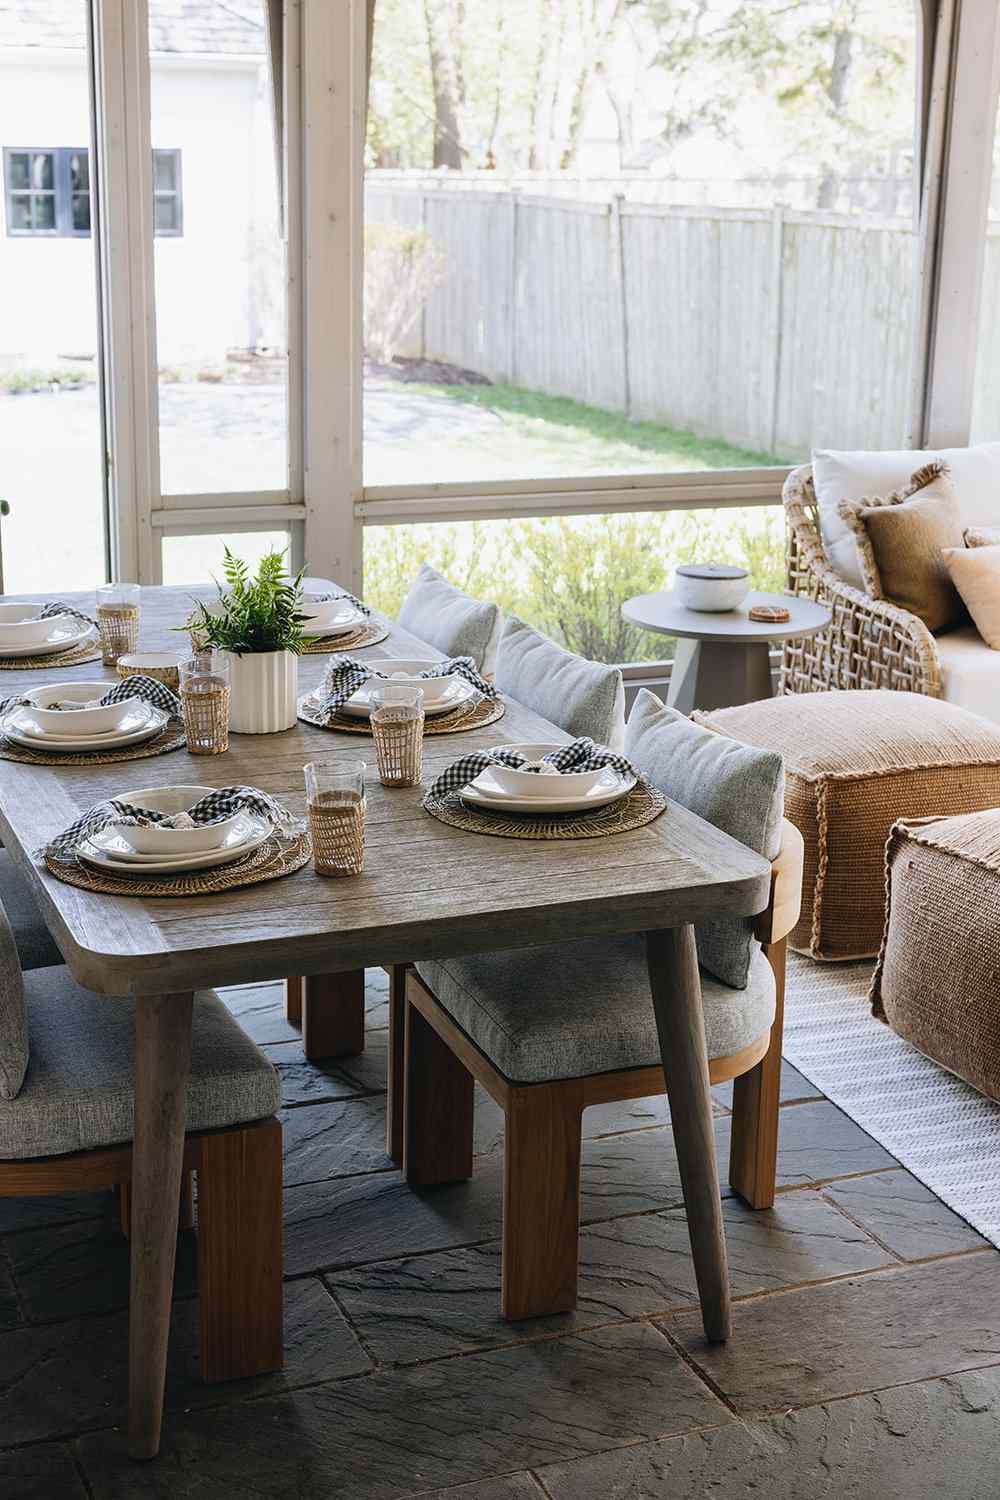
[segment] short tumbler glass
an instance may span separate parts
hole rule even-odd
[[[365,805],[364,777],[367,763],[355,759],[307,763],[304,767],[304,775],[309,825],[312,839],[314,866],[318,874],[336,876],[360,875],[364,866]]]

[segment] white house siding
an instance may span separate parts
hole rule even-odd
[[[152,57],[152,137],[154,146],[181,150],[183,235],[155,239],[159,361],[161,365],[218,360],[227,349],[282,342],[278,302],[279,251],[274,222],[273,148],[262,57],[168,55]],[[5,220],[0,225],[0,365],[44,364],[59,356],[92,354],[96,343],[94,256],[91,238],[9,237]],[[71,147],[87,143],[89,110],[84,55],[79,49],[0,49],[0,146]]]

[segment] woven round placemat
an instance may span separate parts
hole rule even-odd
[[[467,804],[458,790],[434,798],[429,794],[424,798],[423,807],[433,816],[444,823],[473,832],[508,838],[535,840],[573,840],[610,836],[640,827],[654,820],[666,809],[667,801],[661,793],[644,782],[639,782],[631,792],[617,801],[594,811],[531,816],[489,811]]]
[[[469,705],[464,705],[444,715],[425,717],[424,736],[463,732],[488,725],[502,718],[505,712],[505,705],[501,699],[481,698]],[[298,701],[298,718],[316,727],[326,730],[372,736],[368,718],[357,718],[339,711],[329,720],[311,706],[308,694]]]
[[[381,621],[372,620],[349,634],[310,639],[303,643],[302,654],[329,654],[357,649],[380,643],[388,638],[390,631],[388,625]]]
[[[187,743],[183,725],[170,721],[156,736],[146,741],[114,750],[82,752],[41,752],[17,745],[0,735],[0,758],[23,763],[48,766],[76,766],[108,764],[154,757],[183,747]]]
[[[128,896],[193,896],[216,893],[267,881],[292,873],[304,866],[311,857],[312,847],[308,832],[303,832],[288,840],[275,833],[262,845],[239,861],[226,866],[174,875],[126,876],[88,866],[76,857],[58,858],[46,855],[45,864],[48,870],[65,883],[96,892]]]
[[[0,657],[0,670],[23,670],[73,666],[101,659],[102,653],[99,639],[91,638],[80,642],[75,646],[64,651],[31,657]]]

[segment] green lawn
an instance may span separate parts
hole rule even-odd
[[[508,438],[519,438],[527,450],[572,448],[575,471],[589,461],[599,470],[658,469],[673,471],[770,466],[781,462],[777,457],[652,421],[632,421],[622,413],[594,407],[563,397],[553,396],[505,384],[484,385],[456,384],[452,385],[411,385],[407,389],[445,398],[457,404],[476,407],[502,415]]]

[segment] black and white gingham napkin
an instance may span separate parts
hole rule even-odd
[[[372,609],[356,596],[347,591],[334,593],[318,594],[311,594],[306,596],[304,602],[308,604],[318,604],[340,600],[352,604],[366,617],[371,617]]]
[[[392,680],[391,674],[380,671],[374,665],[344,654],[335,654],[329,658],[322,683],[314,696],[320,711],[331,716],[369,679]],[[476,668],[474,659],[470,656],[458,656],[431,664],[423,671],[405,674],[427,680],[455,674],[470,683],[482,697],[493,700],[499,696],[497,689],[483,678]]]
[[[254,812],[271,823],[275,830],[286,836],[301,832],[303,824],[267,792],[248,786],[230,786],[210,792],[185,813],[185,818],[195,825],[203,826],[219,822],[242,810]],[[108,799],[97,804],[39,851],[38,857],[70,858],[84,841],[107,827],[170,824],[175,816],[141,808],[120,799]]]
[[[583,737],[547,753],[542,759],[562,773],[576,773],[612,767],[623,775],[632,775],[639,779],[639,774],[626,758],[598,744],[588,737]],[[467,786],[485,769],[498,764],[517,770],[528,765],[527,758],[519,752],[499,748],[491,750],[469,752],[441,773],[430,788],[429,797],[436,798]]]
[[[166,684],[145,675],[137,675],[116,683],[98,700],[98,706],[106,706],[134,698],[140,698],[166,713],[170,719],[182,720],[182,706],[179,698]],[[22,695],[13,695],[0,701],[0,716],[17,706],[35,706],[32,700]],[[47,707],[69,713],[85,708],[87,704],[65,701]]]
[[[69,615],[81,623],[90,626],[96,626],[96,621],[84,613],[62,603],[58,601],[52,601],[44,605],[40,610],[38,619],[47,619],[63,614]]]

